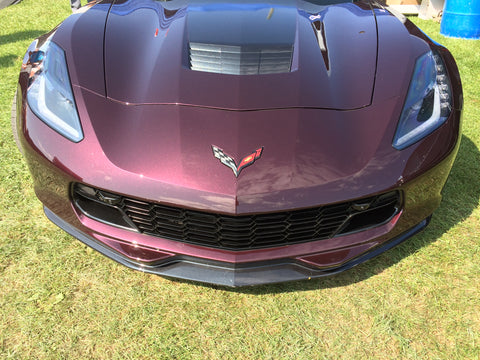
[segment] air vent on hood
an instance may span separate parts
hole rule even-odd
[[[291,66],[293,46],[239,46],[195,43],[190,43],[189,47],[190,69],[197,71],[237,75],[251,75],[264,74],[287,73],[291,71]]]

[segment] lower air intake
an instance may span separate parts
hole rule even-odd
[[[86,215],[100,221],[121,227],[131,226],[131,229],[146,234],[176,241],[214,248],[237,251],[282,246],[326,239],[375,227],[387,223],[399,212],[401,205],[401,194],[396,191],[361,199],[307,209],[250,215],[233,216],[192,210],[155,203],[108,193],[76,183],[73,190],[74,203]],[[120,216],[111,216],[114,208]]]

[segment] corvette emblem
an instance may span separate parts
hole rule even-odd
[[[263,151],[263,147],[259,148],[249,155],[243,158],[240,162],[238,166],[236,164],[233,158],[229,155],[225,154],[223,150],[212,144],[213,153],[216,158],[220,160],[220,162],[230,168],[234,173],[237,178],[241,171],[245,168],[253,164],[256,160],[260,158]]]

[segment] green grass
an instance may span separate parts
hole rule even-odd
[[[451,49],[459,64],[465,92],[464,133],[458,157],[444,192],[444,200],[426,231],[379,257],[350,271],[331,278],[278,285],[232,290],[167,279],[130,270],[89,249],[50,223],[43,214],[41,204],[36,200],[27,168],[14,144],[10,129],[10,108],[24,51],[34,37],[49,30],[70,13],[68,0],[25,0],[0,12],[0,359],[239,359],[476,359],[480,358],[479,242],[480,232],[480,128],[480,41],[453,40],[439,36],[439,24],[414,19],[428,34]]]

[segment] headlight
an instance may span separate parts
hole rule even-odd
[[[49,40],[41,49],[45,54],[40,65],[40,69],[35,75],[34,79],[27,92],[27,100],[29,105],[32,110],[39,118],[53,129],[72,141],[77,142],[83,139],[83,134],[74,99],[67,68],[64,51],[59,46]]]
[[[442,58],[436,53],[430,51],[417,59],[411,81],[408,93],[393,142],[394,149],[401,150],[420,140],[441,126],[446,120],[450,114],[452,109],[450,84]]]

